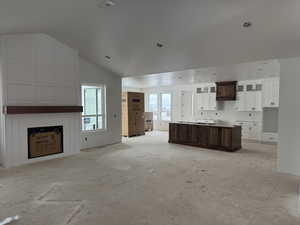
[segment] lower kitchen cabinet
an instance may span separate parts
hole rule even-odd
[[[257,140],[261,140],[261,124],[257,121],[237,121],[236,124],[242,127],[242,139]]]
[[[220,133],[221,129],[216,127],[211,127],[208,129],[209,133],[209,146],[219,146],[220,144]]]
[[[214,125],[213,126],[207,125],[192,124],[175,123],[169,123],[169,143],[172,143],[188,145],[201,147],[220,150],[231,151],[235,151],[241,149],[241,126],[229,126],[225,127],[221,125],[220,126]]]

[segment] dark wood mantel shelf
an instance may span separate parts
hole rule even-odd
[[[50,113],[74,113],[79,112],[77,113],[83,112],[83,107],[81,106],[5,106],[4,109],[4,113],[7,114],[31,114]]]

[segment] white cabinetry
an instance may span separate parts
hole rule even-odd
[[[261,93],[262,88],[262,84],[260,80],[257,80],[253,81],[243,81],[238,83],[237,91],[237,95],[236,108],[239,111],[262,111],[262,100],[261,102],[262,95],[262,91]]]
[[[263,133],[262,136],[262,141],[268,142],[272,142],[274,143],[278,142],[278,133]]]
[[[263,107],[279,107],[279,78],[269,78],[263,80]]]
[[[203,86],[196,89],[195,102],[194,101],[195,109],[198,111],[210,111],[217,110],[216,91],[216,85],[214,84],[206,84],[208,85],[203,85]]]
[[[237,121],[236,124],[241,126],[242,128],[242,138],[245,139],[257,140],[261,140],[261,124],[259,122],[255,121]]]
[[[192,109],[193,109],[192,105],[192,101],[193,95],[192,91],[180,91],[181,109],[180,119],[183,121],[191,121],[193,117]]]

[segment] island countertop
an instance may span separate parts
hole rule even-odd
[[[241,126],[233,124],[227,123],[205,123],[191,122],[183,121],[180,121],[176,122],[171,122],[171,124],[178,124],[195,125],[199,126],[216,127],[233,128],[237,127],[241,127]]]

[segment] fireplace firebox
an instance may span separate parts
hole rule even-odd
[[[57,154],[63,153],[63,126],[52,126],[50,127],[42,127],[28,128],[28,157],[29,159],[47,156]]]

